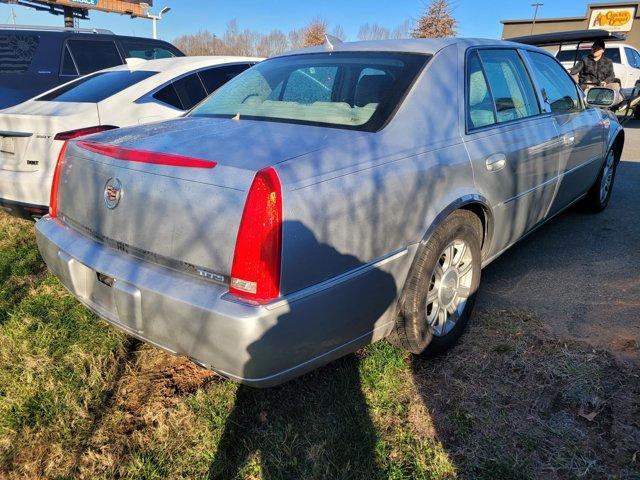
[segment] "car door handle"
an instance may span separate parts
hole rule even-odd
[[[570,146],[574,144],[575,142],[575,136],[573,135],[569,135],[565,134],[562,138],[562,143],[566,146]]]
[[[485,162],[486,167],[488,171],[495,172],[503,169],[506,165],[507,160],[505,154],[495,154],[488,157]]]

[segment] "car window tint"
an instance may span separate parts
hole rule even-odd
[[[295,102],[303,104],[310,104],[316,102],[330,102],[332,94],[333,85],[336,77],[337,67],[333,66],[325,67],[310,67],[298,69],[292,72],[283,84],[283,89],[280,100]]]
[[[229,118],[239,115],[254,120],[329,126],[356,130],[375,131],[382,128],[395,111],[419,72],[429,59],[428,55],[410,54],[394,52],[324,52],[319,53],[273,58],[259,63],[223,85],[190,115]]]
[[[621,56],[620,49],[617,47],[613,48],[606,48],[605,51],[605,57],[609,58],[612,62],[617,63],[622,63],[621,60]]]
[[[176,54],[165,48],[151,43],[126,41],[122,43],[125,53],[126,58],[139,58],[149,60],[167,58],[172,58],[176,56]]]
[[[498,123],[529,117],[540,113],[539,107],[534,88],[521,59],[515,50],[499,49],[501,50],[480,50],[479,54],[490,88],[495,107]]]
[[[580,104],[577,89],[575,84],[565,69],[552,58],[544,54],[533,52],[528,52],[535,69],[537,81],[542,89],[545,100],[550,106],[552,112],[557,113],[561,113],[573,111],[580,108]]]
[[[65,45],[64,49],[62,65],[60,75],[67,76],[77,76],[78,72],[76,68],[70,53],[69,49]]]
[[[179,98],[175,88],[173,84],[169,84],[158,91],[152,96],[159,101],[167,104],[180,110],[185,110]]]
[[[562,50],[556,53],[556,58],[561,62],[573,62],[574,60],[579,61],[586,56],[590,54],[590,50],[581,48],[578,53],[576,58],[576,50],[574,49]],[[620,49],[616,47],[610,48],[605,48],[605,56],[611,60],[615,63],[621,63]]]
[[[5,74],[20,74],[26,72],[30,67],[40,42],[40,38],[35,35],[13,34],[2,34],[0,37],[0,73]]]
[[[636,68],[640,68],[640,53],[637,51],[633,49],[632,48],[632,52],[634,56],[635,60]]]
[[[185,110],[190,109],[204,99],[207,95],[203,85],[196,72],[174,82],[174,86]]]
[[[492,100],[488,88],[485,76],[484,75],[477,52],[473,52],[468,58],[467,69],[467,90],[468,94],[467,101],[467,115],[468,123],[471,128],[477,128],[487,126],[496,123]]]
[[[80,75],[85,75],[93,72],[123,64],[122,60],[115,44],[113,41],[79,40],[69,40],[68,43],[72,54],[76,62]]]
[[[203,82],[208,93],[212,93],[230,80],[247,69],[250,68],[251,64],[239,64],[235,65],[220,66],[198,72]]]
[[[119,70],[121,71],[99,72],[66,84],[46,94],[35,99],[39,101],[73,102],[90,103],[97,103],[131,86],[158,73],[151,71],[137,71],[131,72],[127,70]]]

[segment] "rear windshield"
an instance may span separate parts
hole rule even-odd
[[[68,83],[36,99],[38,101],[74,102],[87,103],[97,103],[125,89],[158,73],[151,71],[124,71],[101,72],[86,76],[76,81]]]
[[[38,36],[27,34],[0,34],[0,73],[4,74],[8,73],[19,74],[26,72],[29,68],[39,45],[40,40]]]
[[[583,49],[581,48],[578,52],[577,59],[576,56],[576,49],[566,50],[561,50],[556,54],[556,58],[561,62],[573,62],[575,58],[575,60],[580,61],[582,58],[590,53],[590,49]],[[620,51],[619,48],[606,48],[604,56],[608,58],[615,63],[621,63]]]
[[[223,86],[193,111],[190,115],[229,118],[236,116],[249,119],[308,124],[371,131],[375,131],[382,127],[401,101],[419,72],[428,60],[428,56],[416,54],[368,52],[328,52],[319,54],[308,54],[276,58],[262,62],[241,74]]]

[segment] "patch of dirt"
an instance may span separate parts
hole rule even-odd
[[[119,468],[130,453],[144,446],[158,436],[169,435],[175,425],[184,422],[184,428],[188,429],[189,415],[181,402],[184,397],[195,394],[199,390],[219,378],[214,372],[201,368],[186,358],[173,356],[147,345],[143,345],[137,353],[137,358],[127,366],[115,392],[109,412],[105,413],[102,424],[97,427],[86,449],[81,454],[78,470],[78,478],[93,478],[103,475],[119,475]]]
[[[585,343],[562,340],[552,334],[538,318],[527,313],[503,310],[484,310],[475,314],[460,344],[442,358],[414,361],[413,366],[416,386],[432,418],[437,438],[457,465],[462,478],[538,478],[542,479],[605,478],[636,479],[640,476],[640,408],[640,372],[635,365],[620,362],[609,352],[596,349]],[[621,339],[620,349],[637,348],[629,339]]]

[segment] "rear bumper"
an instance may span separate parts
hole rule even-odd
[[[18,171],[4,170],[0,169],[0,204],[8,210],[12,215],[23,216],[26,212],[26,218],[32,218],[33,214],[29,214],[29,207],[39,208],[45,212],[38,215],[42,217],[48,210],[52,179],[51,174],[44,170],[22,172]]]
[[[37,205],[0,198],[0,209],[8,213],[13,216],[30,220],[36,220],[47,214],[49,209],[48,205]]]
[[[236,381],[259,387],[268,387],[291,379],[385,336],[390,330],[396,303],[396,293],[404,283],[413,253],[412,249],[400,251],[375,264],[367,265],[347,275],[304,290],[267,306],[250,305],[238,301],[228,294],[226,285],[212,283],[139,260],[104,246],[78,233],[58,220],[46,217],[36,223],[37,242],[45,262],[72,294],[102,318],[132,335],[172,353],[187,356],[196,362]],[[110,286],[98,279],[98,273],[108,276]]]

